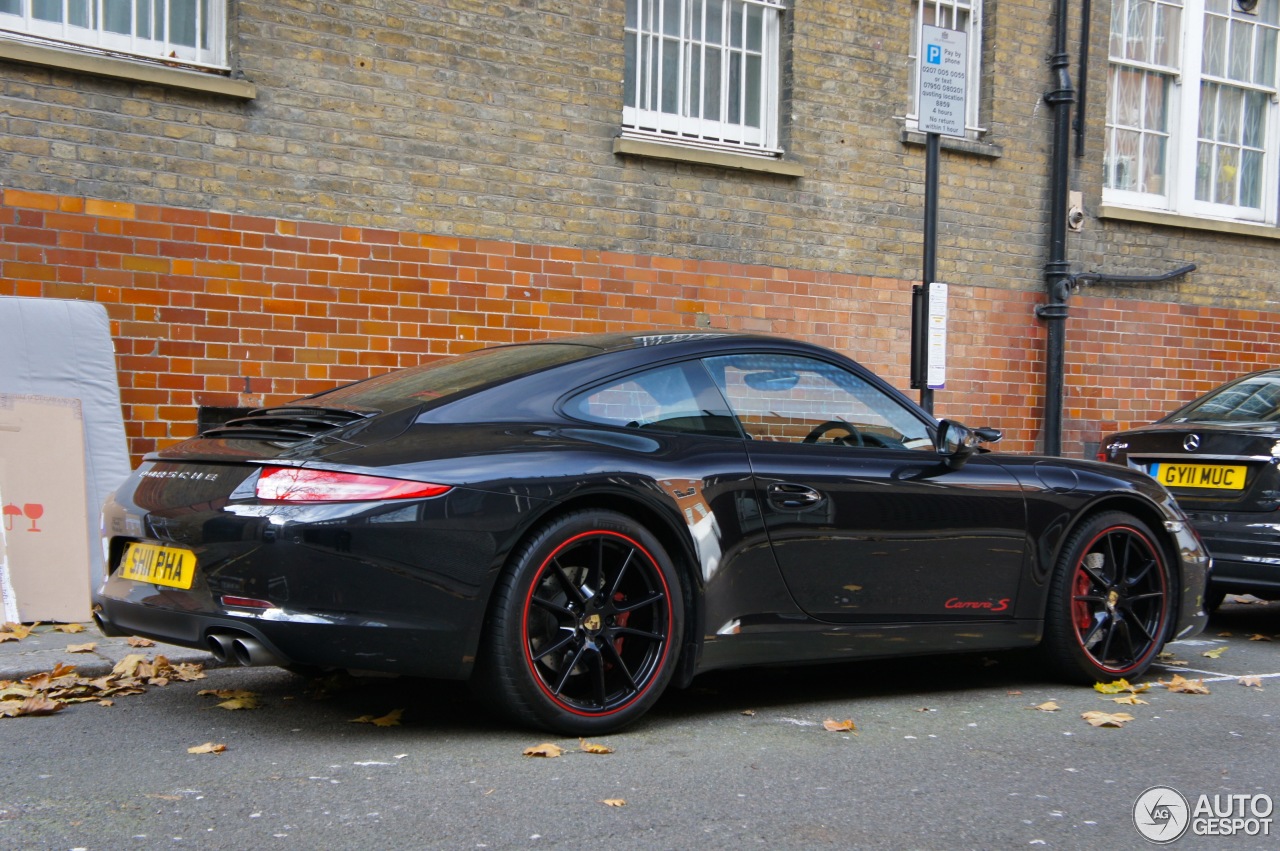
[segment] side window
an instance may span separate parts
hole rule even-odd
[[[786,8],[784,0],[627,0],[623,135],[680,144],[779,156],[778,129],[780,87],[781,21]]]
[[[857,375],[822,361],[786,355],[736,355],[707,359],[706,364],[748,436],[757,440],[799,443],[817,443],[880,448],[933,450],[933,443],[925,423],[903,405]]]
[[[227,0],[0,0],[0,38],[14,37],[43,40],[59,45],[72,44],[93,51],[224,70],[227,62],[225,38],[227,15]]]
[[[1226,0],[1112,0],[1104,170],[1104,201],[1128,207],[1164,210],[1177,214],[1276,224],[1280,157],[1277,123],[1280,118],[1280,87],[1277,83],[1277,53],[1280,46],[1280,0],[1237,2]]]
[[[736,422],[698,364],[670,365],[632,375],[576,396],[564,408],[570,417],[594,423],[649,430],[669,431],[738,438],[742,436]]]

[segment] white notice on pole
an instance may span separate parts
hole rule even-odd
[[[930,389],[941,389],[945,387],[946,373],[946,354],[948,286],[944,283],[930,283],[928,291],[927,352],[927,363],[926,386]]]
[[[918,124],[921,132],[960,137],[965,137],[967,81],[967,33],[926,25],[922,26],[918,99]]]

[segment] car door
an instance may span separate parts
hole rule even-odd
[[[1026,554],[1024,497],[1015,479],[990,455],[975,455],[959,470],[950,469],[936,452],[927,421],[902,398],[870,376],[816,358],[784,354],[748,354],[711,358],[704,361],[749,438],[747,448],[765,526],[781,573],[798,606],[811,616],[838,623],[1011,618]]]

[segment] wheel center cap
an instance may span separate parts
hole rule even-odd
[[[1112,590],[1108,593],[1107,600],[1107,607],[1110,609],[1114,609],[1120,598],[1119,592]]]
[[[598,613],[593,613],[583,618],[581,622],[582,627],[589,632],[594,633],[598,632],[602,626],[602,619]]]

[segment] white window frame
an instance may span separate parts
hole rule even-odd
[[[1236,19],[1245,25],[1266,22],[1266,16],[1239,11],[1234,0],[1112,0],[1112,46],[1109,63],[1103,197],[1105,202],[1125,207],[1163,211],[1200,218],[1276,225],[1280,191],[1280,89],[1275,78],[1280,69],[1278,60],[1271,80],[1261,84],[1208,75],[1203,69],[1203,48],[1207,18]],[[1214,138],[1201,139],[1200,116],[1202,90],[1205,85],[1222,85],[1247,92],[1263,94],[1261,192],[1258,208],[1197,199],[1197,171],[1201,143],[1214,144]],[[1122,54],[1140,34],[1130,34],[1133,23],[1128,10],[1141,2],[1150,7],[1181,8],[1180,43],[1171,65],[1117,56],[1116,45],[1121,45]],[[1118,87],[1111,85],[1112,75],[1122,70],[1167,77],[1167,117],[1163,131],[1119,125]],[[1120,159],[1116,138],[1117,130],[1138,130],[1151,135],[1167,135],[1163,186],[1153,190],[1141,185],[1127,189],[1115,185]],[[1280,0],[1260,0],[1256,12],[1267,4],[1276,10],[1274,20],[1280,19]],[[1140,175],[1144,173],[1141,161],[1130,166]],[[1156,45],[1150,45],[1146,55],[1156,56]],[[1237,147],[1229,142],[1219,147]]]
[[[74,48],[223,71],[228,70],[226,40],[227,0],[44,0],[43,6],[61,6],[59,21],[38,16],[37,7],[42,0],[6,0],[0,10],[0,37]],[[175,34],[168,28],[173,19],[172,8],[177,3],[191,3],[194,8],[195,44],[183,44],[173,40]],[[122,33],[109,30],[107,22],[127,8],[130,32]]]
[[[986,131],[980,124],[982,62],[983,0],[914,0],[914,24],[908,53],[910,73],[909,88],[909,107],[905,119],[907,130],[918,130],[919,49],[922,27],[926,24],[961,31],[955,24],[959,14],[968,13],[967,25],[961,30],[967,34],[966,107],[966,135],[971,139],[976,139]],[[926,12],[932,13],[926,20]]]
[[[786,0],[627,0],[626,66],[622,137],[771,157],[780,157],[779,134],[780,67],[782,19],[786,9]],[[730,101],[722,95],[719,99],[720,114],[713,118],[698,114],[697,104],[707,87],[700,85],[700,69],[710,67],[712,60],[727,56],[743,65],[759,63],[759,90],[755,98],[748,98],[750,73],[739,73],[738,97],[743,113],[753,106],[759,117],[759,127],[747,123],[745,114],[736,121],[726,112]],[[726,34],[735,21],[741,29],[736,46],[727,37],[722,43],[696,37],[711,30],[706,21],[707,11],[722,8],[722,23]],[[721,62],[716,84],[721,92],[729,91],[731,61]],[[753,14],[759,16],[760,34],[758,45],[748,38],[748,28]],[[667,86],[667,75],[676,74],[678,87]],[[679,21],[669,20],[678,13]]]

